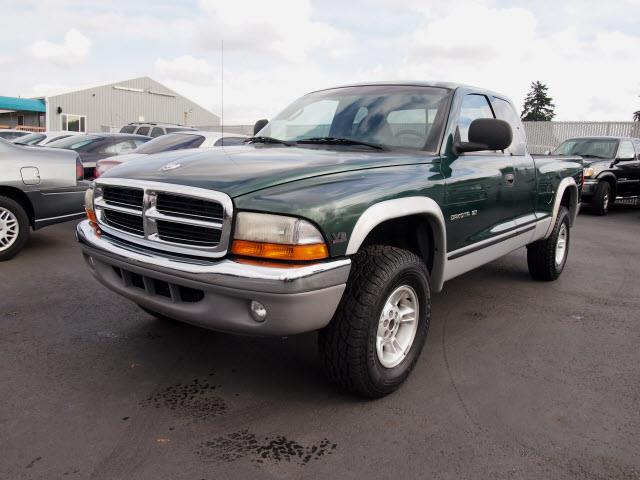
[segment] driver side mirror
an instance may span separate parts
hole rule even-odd
[[[453,146],[453,151],[456,155],[467,152],[504,150],[511,145],[513,138],[512,130],[508,122],[502,120],[490,118],[485,118],[481,119],[476,119],[472,121],[469,127],[468,136],[469,142],[456,142]]]
[[[254,136],[268,124],[268,120],[266,119],[260,119],[254,124],[253,133]]]

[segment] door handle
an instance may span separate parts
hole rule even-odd
[[[507,185],[513,185],[515,182],[515,177],[513,173],[509,173],[504,175],[504,178]]]

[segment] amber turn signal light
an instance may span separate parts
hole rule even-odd
[[[86,215],[88,219],[93,225],[97,225],[97,218],[95,212],[95,211],[85,208]]]
[[[318,260],[328,258],[328,251],[327,247],[324,243],[320,243],[304,245],[294,245],[267,243],[242,240],[234,240],[232,246],[232,253],[236,255],[263,258],[277,260],[306,261]]]

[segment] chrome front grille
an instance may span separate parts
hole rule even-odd
[[[165,250],[175,253],[200,256],[217,257],[225,255],[228,247],[233,209],[231,200],[226,194],[205,189],[155,182],[147,182],[125,179],[103,178],[96,181],[94,203],[99,225],[107,233],[158,250]]]

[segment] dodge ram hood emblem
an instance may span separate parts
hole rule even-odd
[[[178,162],[176,160],[165,165],[160,168],[160,171],[167,171],[176,169],[180,167],[182,165]]]

